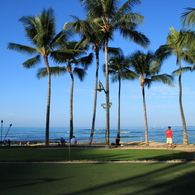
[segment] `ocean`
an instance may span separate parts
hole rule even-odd
[[[45,142],[45,128],[43,127],[1,127],[2,137],[0,133],[0,140],[9,139],[12,141],[30,141]],[[144,141],[145,139],[145,132],[144,127],[130,127],[126,128],[121,128],[121,142]],[[166,142],[165,132],[168,127],[158,126],[149,127],[149,141],[154,141],[162,143]],[[50,127],[50,142],[59,142],[62,136],[66,141],[69,141],[69,127]],[[88,142],[90,134],[91,128],[82,128],[74,128],[74,134],[78,141],[79,142]],[[173,142],[177,144],[183,144],[183,131],[181,126],[172,126],[173,134]],[[96,128],[94,135],[93,142],[105,142],[105,128]],[[189,137],[188,137],[190,145],[195,143],[195,126],[188,126],[187,128]],[[117,128],[110,128],[110,142],[115,142],[116,137],[117,133]]]

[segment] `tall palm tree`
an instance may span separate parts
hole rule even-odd
[[[123,52],[121,50],[121,52],[109,58],[109,73],[111,76],[112,83],[113,82],[117,82],[118,80],[118,120],[117,135],[117,139],[120,139],[120,115],[121,111],[120,107],[121,87],[121,80],[126,79],[136,79],[137,75],[132,71],[128,68],[130,68],[130,60],[129,58],[124,56]]]
[[[81,35],[81,42],[88,43],[92,45],[92,48],[95,54],[96,62],[95,82],[94,93],[94,102],[92,120],[92,126],[90,135],[89,140],[89,144],[91,144],[93,140],[93,137],[95,129],[96,112],[97,102],[97,91],[99,72],[99,54],[102,47],[103,46],[104,34],[101,30],[100,32],[100,28],[96,23],[92,22],[88,19],[84,20],[80,20],[78,17],[74,16],[71,17],[76,21],[72,22],[65,23],[64,27],[65,31],[66,29],[70,29],[75,33],[77,33]],[[120,49],[116,48],[113,48],[109,47],[108,49],[110,54],[116,55],[115,54],[119,52],[117,51]]]
[[[71,79],[70,94],[70,133],[69,138],[70,140],[73,136],[74,132],[73,117],[73,101],[74,81],[74,75],[77,75],[81,82],[82,81],[86,75],[86,70],[91,63],[92,63],[93,57],[92,53],[86,56],[84,56],[85,54],[85,50],[88,48],[84,45],[78,45],[78,42],[72,41],[73,42],[68,42],[65,40],[60,43],[60,47],[59,50],[61,51],[52,55],[53,59],[58,63],[66,63],[67,66],[55,67],[50,67],[50,73],[53,75],[58,76],[61,74],[69,73]],[[37,74],[38,78],[42,78],[47,75],[47,72],[45,68],[43,69],[39,69]],[[78,67],[79,65],[83,68]]]
[[[104,34],[104,43],[105,61],[106,85],[105,89],[106,97],[106,145],[109,145],[110,123],[109,99],[109,86],[108,63],[108,45],[109,39],[113,38],[113,31],[118,30],[122,34],[124,38],[127,38],[143,46],[148,46],[149,40],[143,34],[135,30],[138,24],[143,23],[143,16],[132,12],[133,6],[140,3],[140,0],[127,0],[120,8],[117,0],[80,0],[84,8],[87,12],[87,16],[89,20],[97,24],[97,25]]]
[[[138,50],[138,51],[130,55],[130,64],[132,68],[132,70],[136,73],[140,80],[140,84],[142,89],[143,105],[144,112],[145,132],[145,137],[146,145],[149,145],[148,130],[148,124],[146,107],[145,92],[145,86],[147,86],[149,88],[153,82],[161,82],[169,85],[173,85],[172,81],[173,79],[174,78],[170,75],[166,74],[159,74],[161,66],[161,64],[153,52],[147,52],[146,54]]]
[[[191,52],[188,51],[188,49],[194,41],[195,40],[195,36],[194,32],[190,31],[185,31],[183,30],[177,31],[173,28],[170,28],[170,31],[168,36],[167,37],[167,43],[164,45],[160,46],[156,53],[161,59],[161,60],[165,59],[171,55],[175,55],[176,57],[176,65],[178,66],[178,70],[173,73],[178,75],[179,93],[179,104],[181,117],[183,129],[183,142],[184,144],[188,144],[188,139],[187,130],[182,100],[182,84],[181,77],[182,79],[182,74],[186,69],[190,70],[191,68],[192,67],[187,67],[183,68],[181,64],[181,59],[190,64],[194,63],[193,57],[191,56]]]
[[[60,33],[56,35],[55,30],[56,30],[56,26],[55,21],[54,12],[52,8],[50,8],[47,10],[43,9],[42,13],[37,16],[25,16],[19,19],[19,21],[23,23],[26,36],[30,41],[32,45],[32,47],[15,43],[9,43],[8,45],[8,49],[9,49],[29,54],[37,54],[36,56],[24,62],[23,65],[26,68],[31,68],[33,67],[40,62],[41,58],[41,56],[43,57],[47,72],[48,78],[48,90],[47,95],[46,118],[46,128],[45,143],[47,147],[49,144],[49,134],[50,114],[50,110],[51,88],[51,82],[50,69],[48,57],[54,52],[59,40],[60,40],[63,35],[63,32]]]
[[[86,19],[87,20],[81,20],[77,17],[76,16],[72,16],[75,21],[73,22],[66,23],[64,26],[64,29],[70,29],[75,33],[77,33],[81,35],[81,42],[85,42],[91,44],[92,46],[92,48],[95,54],[96,65],[95,78],[94,97],[93,113],[92,118],[92,122],[91,131],[89,139],[89,144],[93,143],[92,142],[95,129],[96,112],[97,102],[97,89],[99,73],[99,54],[103,44],[103,37],[104,33],[103,32],[98,30],[99,27],[94,23]]]

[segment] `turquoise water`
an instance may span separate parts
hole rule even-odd
[[[11,127],[10,129],[6,127],[1,128],[2,132],[2,140],[6,139],[10,139],[12,141],[40,141],[45,142],[45,128],[41,127]],[[122,142],[143,141],[145,140],[144,135],[145,137],[144,127],[129,127],[127,128],[121,128],[121,136]],[[158,142],[165,143],[166,140],[165,135],[165,131],[168,127],[155,126],[157,127],[149,127],[149,140]],[[64,127],[50,127],[50,142],[57,141],[63,136],[67,142],[69,138],[69,128]],[[79,142],[89,142],[90,128],[74,128],[74,134]],[[183,143],[183,132],[182,127],[178,126],[172,126],[173,134],[173,141],[178,144]],[[105,142],[105,128],[96,128],[95,131],[93,142]],[[189,143],[194,145],[195,141],[195,126],[188,126]],[[110,128],[110,142],[115,142],[116,137],[117,133],[117,128]],[[0,138],[1,141],[1,135]]]

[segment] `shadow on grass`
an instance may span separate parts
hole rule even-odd
[[[195,167],[193,163],[133,163],[117,164],[113,163],[109,164],[65,164],[31,163],[2,163],[0,166],[0,173],[1,175],[0,180],[1,184],[0,189],[0,194],[29,194],[27,195],[36,194],[59,194],[63,195],[67,194],[71,195],[92,194],[132,194],[136,195],[141,194],[157,194],[161,195],[166,194],[176,195],[185,194],[189,195],[194,194],[194,187]]]
[[[9,189],[9,190],[13,188],[14,190],[15,188],[28,187],[38,185],[45,183],[48,183],[48,186],[51,181],[51,183],[53,182],[57,182],[63,180],[65,180],[65,178],[58,179],[48,178],[39,178],[37,179],[25,179],[25,184],[18,184],[20,183],[24,183],[24,180],[22,179],[16,181],[15,179],[11,180],[9,180],[9,182],[15,184],[11,187],[9,186],[5,187],[5,186],[0,187],[0,189],[4,190]],[[68,179],[67,177],[66,179]]]
[[[60,195],[68,194],[71,195],[92,194],[96,194],[100,193],[105,194],[126,194],[131,195],[131,194],[135,195],[142,194],[155,194],[162,195],[166,194],[174,195],[187,194],[189,195],[194,194],[194,185],[195,169],[193,164],[187,163],[182,164],[169,164],[165,167],[153,170],[150,168],[148,172],[140,175],[129,177],[122,179],[117,180],[117,179],[113,182],[103,183],[105,184],[89,187],[83,190],[75,191],[72,193],[64,193]],[[148,168],[152,164],[147,164]],[[130,171],[132,170],[127,170]]]
[[[25,194],[26,189],[33,189],[38,187],[36,186],[41,186],[46,184],[49,186],[53,184],[54,183],[67,182],[65,181],[71,179],[71,175],[70,177],[68,177],[63,174],[59,174],[55,175],[51,169],[49,169],[53,166],[48,164],[49,165],[44,166],[43,164],[37,163],[7,163],[3,164],[4,163],[0,164],[0,176],[1,174],[0,181],[1,185],[0,185],[0,194],[4,194],[5,193],[1,193],[8,190],[8,194],[10,194],[9,192],[13,190],[13,194],[17,194],[17,191],[23,190],[20,194]],[[40,193],[36,193],[32,191],[29,191],[28,194],[41,194],[41,193],[44,189],[44,187],[39,187],[41,188],[38,188],[39,192]]]

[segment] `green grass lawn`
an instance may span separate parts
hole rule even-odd
[[[145,150],[139,149],[78,149],[58,148],[47,148],[25,147],[18,147],[6,148],[2,147],[0,150],[0,161],[57,161],[80,160],[170,160],[179,159],[188,160],[192,160],[192,154],[187,152],[183,152],[174,150],[149,150],[143,149]]]
[[[187,194],[189,195],[194,194],[195,165],[192,163],[95,163],[68,164],[50,163],[0,163],[0,194],[5,195],[46,195],[80,195],[85,194],[100,195],[98,194],[107,195],[121,195],[125,194],[140,195],[144,194],[145,195],[174,195]]]
[[[65,194],[74,195],[86,194],[119,195],[127,194],[138,195],[165,195],[194,194],[195,165],[191,162],[179,163],[163,163],[159,160],[171,160],[175,159],[192,160],[192,154],[174,150],[158,150],[124,149],[73,149],[61,148],[55,149],[49,148],[23,147],[14,147],[8,148],[2,147],[0,150],[0,194],[5,195],[67,195]],[[157,160],[152,163],[108,163],[108,161],[123,160],[152,160]],[[94,163],[71,163],[71,160],[101,160]],[[57,163],[56,161],[67,161],[67,163]],[[41,161],[53,161],[55,162],[43,162]]]

